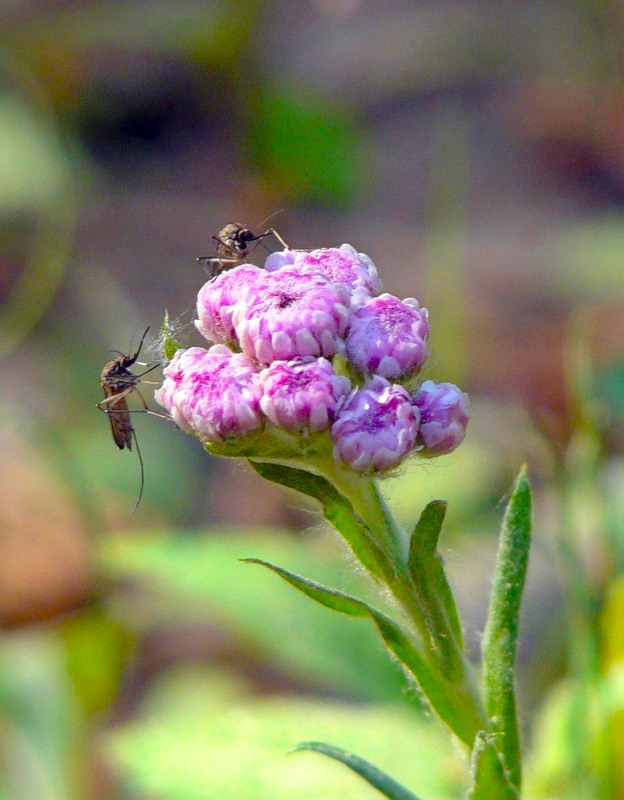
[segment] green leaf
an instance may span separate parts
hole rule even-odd
[[[481,731],[477,735],[471,758],[471,784],[464,800],[513,800],[518,800],[520,794],[509,782],[503,769],[498,752],[494,744],[496,736]]]
[[[415,527],[410,545],[410,559],[420,556],[424,559],[433,557],[436,553],[439,537],[446,513],[447,505],[445,501],[439,500],[432,500],[424,509]]]
[[[450,682],[433,666],[428,663],[415,643],[401,626],[381,612],[361,600],[333,589],[328,588],[262,560],[250,558],[243,560],[247,563],[259,564],[271,570],[312,599],[333,610],[355,617],[368,617],[373,621],[386,645],[390,651],[416,680],[432,708],[460,739],[471,745],[475,735],[474,722],[464,711],[462,698],[458,696],[463,687],[459,687]]]
[[[224,635],[245,643],[247,657],[260,662],[273,673],[285,675],[321,692],[370,701],[390,701],[405,693],[405,678],[398,665],[390,662],[372,627],[352,624],[342,615],[327,615],[325,610],[295,592],[284,596],[284,588],[269,573],[252,575],[239,560],[249,549],[251,541],[265,560],[281,564],[301,575],[316,569],[321,583],[336,584],[345,576],[344,549],[338,540],[327,533],[319,536],[293,537],[290,532],[251,527],[216,526],[195,531],[182,530],[165,533],[135,533],[106,537],[100,542],[98,564],[102,574],[120,584],[122,589],[115,601],[116,616],[132,628],[143,631],[189,619],[200,625],[209,619],[211,627],[217,625]],[[352,592],[367,599],[368,581],[362,572],[352,577]],[[133,587],[129,595],[123,588],[129,585]],[[416,703],[417,699],[411,692],[408,697]]]
[[[182,346],[174,337],[174,330],[169,315],[168,311],[165,311],[165,316],[160,331],[162,338],[162,348],[165,361],[170,362],[173,358],[175,354]]]
[[[483,665],[487,712],[491,721],[491,731],[498,735],[494,741],[512,785],[519,789],[521,782],[521,757],[516,712],[514,678],[520,608],[529,555],[531,524],[531,493],[526,471],[523,467],[516,482],[505,516],[502,527],[483,647]]]
[[[264,478],[312,497],[322,505],[324,518],[343,536],[364,567],[374,576],[386,580],[395,578],[384,566],[387,562],[387,557],[371,531],[355,512],[349,500],[336,489],[327,479],[307,471],[274,463],[250,461],[251,466]]]
[[[421,594],[431,604],[438,606],[447,628],[455,638],[461,649],[465,649],[460,620],[451,589],[445,574],[442,560],[437,551],[438,540],[446,512],[447,504],[440,500],[433,500],[425,507],[416,525],[410,541],[408,564],[410,574]]]
[[[253,574],[239,559],[248,552],[251,540],[266,560],[282,564],[298,574],[313,573],[322,584],[336,584],[345,577],[345,553],[341,542],[328,534],[295,537],[288,531],[222,525],[193,531],[179,530],[166,533],[135,533],[104,537],[100,542],[98,564],[102,574],[123,587],[115,597],[115,615],[133,630],[148,631],[160,625],[187,623],[216,626],[228,637],[242,642],[249,656],[270,671],[307,684],[322,693],[328,692],[360,701],[390,701],[405,693],[405,676],[399,665],[389,660],[371,625],[350,625],[345,618],[329,614],[299,593],[284,604],[284,587],[270,574]],[[362,572],[351,577],[351,591],[367,600],[371,584]],[[417,705],[419,699],[411,692],[407,697]],[[132,585],[131,594],[122,589]],[[280,613],[274,611],[281,604]]]
[[[325,743],[311,741],[298,744],[291,752],[312,751],[323,754],[344,764],[355,772],[386,797],[392,800],[418,800],[417,796],[412,793],[370,762],[352,753]]]
[[[363,601],[341,592],[327,587],[297,575],[270,563],[256,558],[241,559],[243,563],[255,564],[266,567],[271,570],[312,599],[329,608],[352,617],[366,617],[374,613],[382,614],[375,611]]]
[[[322,742],[302,742],[290,751],[296,753],[306,750],[310,750],[341,762],[355,772],[374,788],[379,790],[383,795],[391,800],[419,800],[415,795],[369,761],[354,754],[333,745]]]

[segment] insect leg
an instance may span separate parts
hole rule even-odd
[[[123,399],[134,391],[136,391],[136,387],[133,385],[125,389],[121,392],[110,395],[97,403],[96,402],[96,407],[100,410],[106,413],[115,413],[115,409],[103,408],[103,406],[107,406]]]
[[[274,228],[271,228],[266,231],[265,235],[272,234],[280,243],[286,250],[290,249],[289,245],[285,242],[279,234]]]
[[[134,413],[146,413],[153,416],[171,421],[174,419],[169,415],[161,412],[154,411],[149,408],[143,396],[138,388],[134,390],[139,397],[143,405],[143,409],[136,410]],[[133,413],[131,409],[129,413]]]
[[[139,494],[134,506],[132,510],[132,514],[136,511],[140,502],[142,498],[144,487],[144,465],[136,434],[136,432],[132,428],[132,437],[133,437],[140,465],[140,485]]]
[[[123,399],[136,390],[136,386],[128,386],[128,388],[116,394],[112,394],[95,404],[95,407],[98,408],[106,414],[115,414],[115,408],[103,408],[103,406],[107,406],[118,402]]]
[[[206,273],[212,279],[222,272],[230,265],[233,267],[239,265],[243,259],[236,257],[227,257],[205,256],[196,258],[197,262],[200,263]]]

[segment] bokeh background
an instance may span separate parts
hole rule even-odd
[[[265,484],[242,465],[217,462],[167,422],[138,415],[134,418],[145,466],[145,496],[133,515],[141,474],[136,455],[114,448],[105,416],[97,411],[100,371],[112,348],[130,353],[148,324],[155,339],[166,308],[183,343],[200,343],[192,325],[195,294],[206,277],[195,257],[212,253],[211,237],[227,222],[240,221],[259,232],[272,224],[293,248],[352,244],[375,260],[387,291],[417,298],[431,311],[431,356],[424,377],[455,382],[471,394],[472,419],[466,444],[442,462],[409,468],[388,488],[391,505],[408,521],[434,496],[450,500],[443,549],[467,624],[471,652],[478,652],[503,501],[519,464],[527,460],[536,493],[535,538],[524,617],[521,659],[521,716],[529,762],[527,798],[624,797],[624,506],[624,4],[616,0],[445,2],[337,0],[203,2],[14,0],[0,6],[0,355],[3,361],[0,412],[0,800],[200,800],[211,798],[360,798],[377,796],[340,767],[311,754],[284,756],[298,740],[325,739],[371,759],[426,797],[460,797],[465,768],[365,624],[332,617],[238,558],[257,555],[347,591],[366,591],[338,541],[303,500]]]

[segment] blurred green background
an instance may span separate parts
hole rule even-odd
[[[258,230],[267,216],[293,248],[352,244],[375,260],[387,291],[417,298],[431,311],[432,355],[422,377],[454,381],[471,394],[472,419],[466,444],[439,463],[409,467],[388,489],[392,506],[408,521],[434,496],[450,500],[443,552],[465,617],[470,651],[478,652],[503,498],[519,465],[527,460],[536,493],[535,536],[524,615],[520,681],[528,798],[615,800],[624,796],[624,246],[624,2],[460,2],[309,0],[300,3],[13,0],[0,6],[0,351],[3,378],[0,413],[0,800],[206,800],[213,798],[361,798],[377,796],[343,768],[312,754],[284,755],[300,739],[325,739],[370,759],[426,798],[460,798],[466,768],[364,623],[332,617],[238,559],[256,555],[337,587],[366,593],[339,542],[302,499],[268,486],[242,466],[214,461],[194,440],[155,418],[134,417],[145,465],[145,497],[132,516],[141,473],[135,455],[113,447],[106,419],[97,409],[100,370],[114,348],[129,353],[148,324],[155,333],[167,308],[184,343],[201,343],[192,325],[195,294],[206,277],[194,257],[212,252],[211,237],[227,222],[240,221]]]

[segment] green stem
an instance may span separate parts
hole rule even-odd
[[[473,678],[471,668],[456,638],[451,631],[437,599],[418,589],[409,574],[407,563],[409,544],[406,533],[397,523],[382,497],[376,482],[371,479],[360,479],[354,482],[352,472],[346,478],[339,473],[327,476],[342,493],[349,498],[356,512],[386,546],[393,567],[387,585],[391,593],[415,628],[425,649],[427,659],[437,679],[435,693],[440,692],[452,698],[459,714],[464,720],[464,730],[469,729],[473,738],[482,730],[487,730],[487,717]],[[430,702],[436,707],[435,698],[429,697]]]
[[[334,470],[328,470],[324,464],[324,473],[337,489],[348,498],[357,514],[376,535],[387,551],[394,566],[394,571],[403,570],[407,562],[408,540],[405,532],[393,517],[381,495],[377,484],[372,478],[354,477],[353,472],[342,469],[338,467]]]
[[[328,521],[333,522],[334,503],[319,486],[306,486],[304,475],[316,475],[344,499],[355,524],[362,534],[355,536],[353,531],[345,535],[355,554],[372,576],[387,588],[404,615],[416,637],[411,643],[419,652],[419,658],[426,667],[427,679],[422,685],[420,669],[408,669],[419,680],[420,687],[433,709],[447,709],[442,717],[454,734],[471,747],[478,732],[487,729],[487,720],[461,646],[461,638],[453,635],[442,609],[443,604],[432,587],[419,587],[412,578],[409,566],[409,540],[407,534],[397,523],[383,499],[376,483],[337,466],[317,442],[314,451],[311,447],[303,458],[284,458],[265,456],[261,460],[252,459],[255,468],[265,477],[309,494],[320,500]],[[273,462],[279,472],[274,476],[266,467]],[[280,465],[290,472],[279,473]]]
[[[460,715],[464,717],[464,726],[471,730],[471,740],[480,732],[488,729],[488,719],[473,674],[472,668],[457,640],[451,633],[441,611],[440,605],[435,598],[419,590],[407,575],[402,575],[400,580],[396,585],[388,587],[412,622],[420,629],[424,622],[427,634],[427,657],[437,676],[438,690],[451,698]]]

